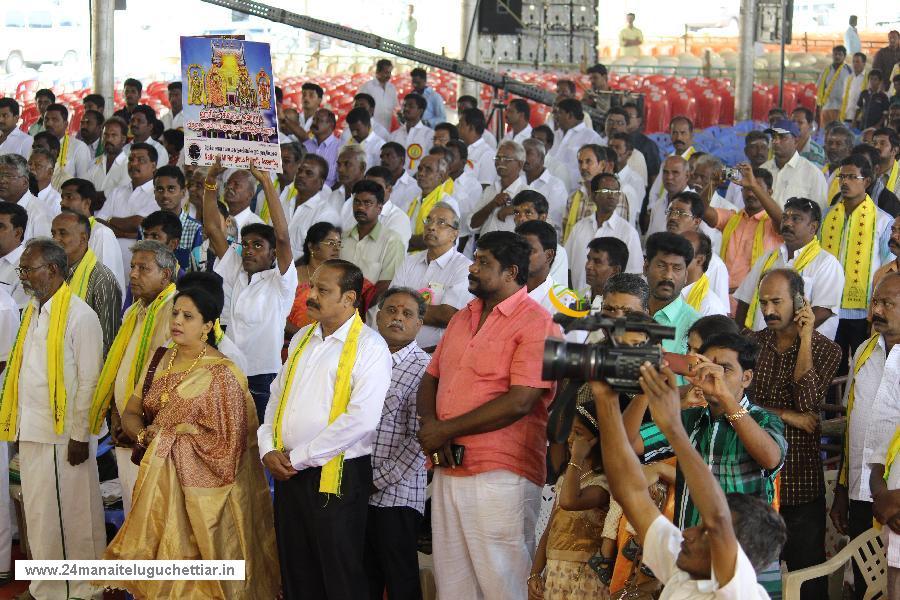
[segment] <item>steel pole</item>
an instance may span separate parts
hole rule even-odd
[[[110,116],[114,109],[114,88],[115,84],[114,67],[114,0],[91,0],[91,53],[93,84],[93,91],[103,96],[105,100],[105,116]]]

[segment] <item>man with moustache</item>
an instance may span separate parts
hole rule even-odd
[[[330,188],[334,186],[337,177],[336,162],[341,145],[339,138],[333,135],[336,124],[335,114],[324,108],[315,110],[310,130],[313,135],[303,143],[306,151],[322,157],[326,162],[328,166],[325,183]]]
[[[809,303],[804,299],[804,278],[793,269],[778,268],[768,272],[759,284],[759,302],[767,327],[751,334],[760,349],[750,390],[755,403],[781,418],[785,425],[784,435],[788,445],[780,482],[780,511],[787,527],[788,537],[782,556],[791,571],[819,564],[825,561],[825,496],[819,418],[824,397],[837,370],[841,355],[839,346],[815,330],[815,316]],[[801,595],[802,600],[816,600],[827,597],[827,583],[824,577],[803,584]]]
[[[642,215],[641,225],[648,235],[665,230],[668,206],[675,195],[685,191],[689,191],[688,182],[690,173],[687,160],[679,156],[670,156],[663,162],[659,178],[660,186],[651,191],[647,201],[648,205],[646,217]]]
[[[460,214],[461,210],[456,200],[447,191],[453,189],[453,181],[448,176],[449,161],[446,154],[430,153],[420,161],[415,177],[420,193],[405,210],[410,222],[412,235],[409,242],[409,250],[414,251],[424,249],[424,220],[437,203],[444,202],[453,205],[455,213]]]
[[[293,184],[296,193],[293,198],[283,204],[283,209],[287,219],[292,252],[294,256],[302,256],[304,243],[308,229],[317,222],[328,222],[339,228],[341,222],[340,213],[330,199],[331,191],[325,184],[329,167],[325,159],[315,154],[308,154],[300,161]]]
[[[358,311],[364,276],[358,267],[342,259],[326,260],[312,276],[307,306],[313,322],[297,332],[291,341],[288,358],[271,386],[271,394],[258,435],[260,457],[275,479],[274,504],[276,533],[284,599],[319,598],[334,600],[359,600],[369,595],[364,559],[368,505],[373,484],[372,455],[374,436],[381,417],[392,374],[392,357],[384,338],[361,322]],[[289,260],[286,269],[295,270]]]
[[[739,326],[758,331],[766,327],[759,305],[758,286],[762,276],[771,269],[791,268],[800,273],[804,280],[805,293],[814,315],[817,331],[829,339],[834,339],[837,329],[837,314],[844,285],[844,272],[840,264],[832,255],[822,250],[817,235],[821,218],[818,204],[806,198],[792,198],[787,201],[782,213],[780,233],[784,242],[775,249],[760,256],[734,294],[737,304],[735,319]]]
[[[393,364],[390,383],[372,447],[372,486],[366,522],[365,566],[369,582],[369,599],[381,600],[385,592],[393,600],[417,600],[421,598],[417,549],[418,526],[424,513],[426,480],[425,460],[416,437],[419,428],[416,407],[416,396],[419,384],[430,361],[430,356],[419,347],[415,340],[423,325],[427,304],[418,292],[410,288],[391,287],[380,300],[377,320],[378,330],[388,346]]]
[[[493,231],[513,231],[515,227],[512,217],[512,200],[526,185],[525,178],[521,176],[526,154],[524,148],[516,142],[505,140],[499,144],[495,158],[495,165],[498,179],[486,187],[482,195],[480,207],[470,216],[469,225],[473,232],[479,232],[483,235]]]
[[[793,121],[784,118],[775,122],[765,133],[771,136],[772,158],[761,166],[773,174],[773,198],[781,207],[791,197],[809,198],[818,204],[823,211],[828,206],[826,178],[821,169],[807,159],[801,156],[798,150],[799,128]]]
[[[844,126],[838,125],[827,129],[825,135],[825,145],[824,149],[827,161],[822,170],[826,177],[827,191],[826,197],[829,204],[840,192],[840,181],[837,175],[839,174],[841,162],[850,155],[853,147],[854,136],[850,129]]]
[[[693,259],[693,248],[690,242],[681,236],[666,231],[653,234],[647,238],[644,271],[650,290],[649,312],[657,323],[675,328],[674,339],[662,340],[662,346],[666,351],[684,354],[687,348],[687,333],[689,328],[701,316],[682,297],[681,292],[686,284],[688,266]]]
[[[697,151],[693,144],[693,122],[688,118],[684,116],[676,116],[670,121],[669,132],[673,147],[673,151],[670,157],[680,157],[687,161]],[[661,169],[660,175],[657,176],[651,187],[648,197],[648,201],[652,207],[654,200],[665,194],[661,190],[664,186],[663,175]]]
[[[127,183],[128,179],[127,159],[129,155],[122,151],[127,141],[128,124],[118,117],[111,117],[103,123],[103,153],[95,158],[91,168],[86,178],[93,184],[99,193],[108,195],[116,188]]]
[[[525,176],[528,189],[538,192],[546,199],[548,206],[547,220],[553,225],[560,237],[565,216],[565,210],[567,194],[564,183],[545,167],[546,148],[542,142],[535,138],[529,137],[522,142],[526,157],[523,167],[523,172]]]
[[[274,174],[273,182],[283,206],[289,205],[297,193],[294,183],[299,165],[306,153],[301,144],[292,141],[280,144],[281,152],[281,172]],[[266,201],[264,192],[261,188],[256,194],[253,210],[265,224],[271,224],[270,209]],[[202,205],[202,191],[200,201]]]
[[[556,384],[540,379],[544,341],[548,335],[561,335],[548,313],[526,294],[530,246],[522,237],[512,232],[496,231],[480,236],[469,278],[469,290],[477,298],[453,316],[419,387],[420,444],[435,468],[432,497],[432,524],[436,587],[440,597],[527,599],[526,582],[535,545],[534,534],[542,487],[546,478],[547,409]],[[451,443],[467,447],[461,465],[454,461]]]
[[[562,237],[563,245],[567,242],[574,228],[578,221],[594,213],[595,208],[592,202],[591,185],[594,178],[602,173],[613,173],[616,165],[607,160],[608,156],[606,148],[595,144],[587,144],[579,149],[576,155],[578,170],[580,178],[577,188],[569,195],[563,215],[562,230]],[[617,198],[617,206],[621,199]]]

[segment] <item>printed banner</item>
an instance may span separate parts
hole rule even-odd
[[[200,37],[181,37],[182,78],[185,142],[184,164],[207,166],[213,164],[217,156],[221,157],[222,165],[227,168],[248,168],[252,159],[261,171],[281,172],[281,160],[270,50],[269,44],[236,39]]]

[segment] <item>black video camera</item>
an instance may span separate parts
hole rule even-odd
[[[562,326],[565,332],[576,330],[593,332],[601,329],[606,335],[606,341],[594,344],[583,344],[567,342],[554,338],[547,339],[545,343],[542,372],[542,379],[549,380],[605,381],[617,392],[633,393],[641,392],[638,382],[640,366],[645,362],[660,366],[662,361],[662,351],[658,343],[665,339],[674,339],[676,329],[652,322],[640,321],[623,318],[612,319],[597,315],[576,318],[556,313],[554,321]],[[649,337],[648,343],[641,346],[620,346],[616,340],[626,332],[643,332]]]

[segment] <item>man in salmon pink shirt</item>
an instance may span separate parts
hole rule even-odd
[[[469,267],[469,291],[476,297],[452,317],[420,385],[418,394],[419,440],[434,469],[432,492],[432,522],[435,574],[438,597],[526,600],[526,584],[535,545],[534,533],[545,472],[547,410],[556,384],[541,379],[543,349],[546,337],[562,335],[547,311],[526,294],[530,245],[516,233],[496,231],[479,237],[474,263]],[[456,465],[450,444],[465,446],[462,462]]]

